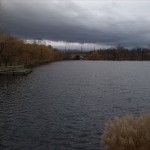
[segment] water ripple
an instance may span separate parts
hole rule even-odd
[[[59,62],[36,68],[32,73],[27,76],[22,77],[0,76],[0,149],[5,150],[27,150],[31,149],[36,150],[92,150],[100,150],[100,139],[103,132],[104,126],[107,121],[115,116],[120,116],[131,113],[136,115],[149,113],[150,109],[149,110],[150,103],[149,99],[150,95],[149,91],[150,87],[150,70],[147,68],[150,67],[149,62],[129,62],[85,61],[73,61],[69,62]]]

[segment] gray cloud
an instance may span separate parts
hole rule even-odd
[[[119,1],[115,0],[111,1],[101,1],[95,0],[91,1],[87,0],[32,0],[28,1],[20,0],[1,0],[0,4],[2,13],[2,21],[4,29],[7,32],[20,37],[28,39],[37,39],[37,38],[50,40],[57,41],[76,42],[81,43],[98,43],[106,45],[115,45],[120,44],[126,46],[141,46],[149,44],[150,36],[150,16],[149,18],[150,9],[149,11],[150,3],[147,1],[140,2],[136,1]]]

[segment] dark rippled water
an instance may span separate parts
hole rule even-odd
[[[121,116],[129,113],[136,115],[150,113],[150,62],[130,62],[126,61],[122,62],[104,61],[70,61],[68,62],[58,62],[36,68],[35,68],[33,72],[27,76],[19,77],[20,76],[14,77],[10,76],[4,77],[0,76],[0,150],[100,150],[100,140],[104,127],[104,125],[107,121],[115,116]]]

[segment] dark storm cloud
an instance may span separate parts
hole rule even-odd
[[[108,45],[114,45],[121,44],[125,46],[129,46],[144,45],[148,44],[150,39],[150,20],[148,16],[149,11],[146,2],[139,5],[138,6],[136,2],[128,3],[123,2],[123,4],[116,1],[106,2],[102,2],[94,0],[93,2],[86,0],[32,0],[28,1],[20,0],[1,0],[2,9],[1,9],[3,16],[3,24],[4,30],[11,34],[22,37],[28,39],[39,39],[37,38],[58,41],[76,42],[83,43],[100,43]],[[141,10],[138,9],[141,8]]]

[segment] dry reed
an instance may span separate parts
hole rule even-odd
[[[110,121],[107,123],[102,136],[101,145],[103,150],[150,150],[150,115],[144,116],[136,117],[129,115],[121,118],[115,118],[114,120]]]

